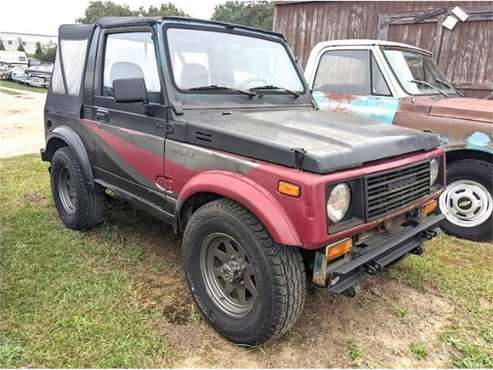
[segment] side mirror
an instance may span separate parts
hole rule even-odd
[[[115,102],[120,103],[139,103],[148,104],[148,98],[144,78],[126,78],[124,79],[117,79],[113,80],[113,90],[114,98]]]

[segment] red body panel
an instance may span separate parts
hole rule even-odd
[[[395,214],[331,235],[328,234],[326,211],[326,188],[328,184],[345,181],[374,173],[408,165],[417,162],[444,155],[443,150],[439,148],[426,152],[398,157],[355,168],[324,175],[307,172],[270,163],[220,152],[222,155],[244,160],[254,166],[244,174],[213,168],[190,168],[181,163],[177,163],[163,156],[159,156],[99,128],[92,121],[82,121],[91,129],[133,168],[154,183],[156,170],[160,168],[164,160],[164,174],[172,184],[172,190],[178,197],[178,208],[192,195],[203,192],[215,193],[233,200],[248,208],[263,224],[276,242],[285,245],[294,245],[309,249],[313,249],[334,241],[372,228],[385,219],[395,216]],[[279,179],[300,185],[302,194],[297,198],[281,194],[277,191]],[[419,204],[414,204],[409,208],[414,208],[439,194],[432,194],[425,199],[422,199]],[[219,153],[217,151],[206,149],[212,153]],[[404,213],[404,209],[396,213]]]

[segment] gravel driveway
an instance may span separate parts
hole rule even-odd
[[[39,149],[44,146],[43,112],[46,95],[47,94],[13,89],[5,87],[0,87],[0,158],[10,157],[19,155],[39,152]]]

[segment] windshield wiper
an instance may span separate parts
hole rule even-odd
[[[422,85],[427,86],[437,91],[444,96],[448,97],[449,95],[442,90],[436,86],[428,82],[421,80],[412,79],[412,80],[407,81],[409,82]]]
[[[214,85],[208,85],[195,87],[187,89],[187,91],[208,91],[223,90],[235,92],[240,93],[246,95],[250,98],[254,97],[256,95],[254,92],[238,89],[231,87],[217,85],[213,84]]]
[[[449,89],[454,90],[458,95],[463,96],[465,96],[459,90],[455,89],[452,85],[445,81],[439,78],[434,78],[436,82],[437,82],[443,85]]]
[[[272,85],[262,85],[264,86],[260,86],[254,87],[249,89],[249,91],[263,90],[281,90],[287,93],[292,95],[296,98],[297,98],[301,95],[300,94],[296,92],[283,87],[280,87]]]

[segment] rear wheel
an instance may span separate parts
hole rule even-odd
[[[258,220],[247,210],[235,203],[225,199],[221,199],[204,205],[193,214],[185,229],[183,243],[184,264],[187,280],[198,307],[209,323],[222,335],[236,344],[245,345],[258,345],[280,336],[296,322],[303,308],[306,291],[306,277],[300,251],[293,247],[281,246],[274,243]]]
[[[63,222],[67,227],[78,230],[90,229],[95,226],[103,220],[104,208],[104,193],[90,187],[83,175],[80,163],[77,158],[68,147],[62,147],[55,152],[52,158],[51,165],[51,185],[54,202],[60,217]]]
[[[493,239],[493,205],[492,186],[493,166],[486,162],[473,159],[465,159],[453,162],[448,166],[447,175],[448,185],[445,191],[440,198],[440,207],[443,214],[447,217],[441,226],[443,230],[449,234],[463,238],[478,241],[487,241]]]

